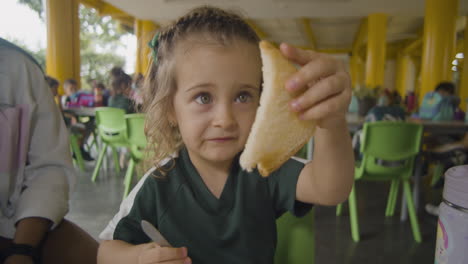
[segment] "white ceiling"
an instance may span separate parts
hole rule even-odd
[[[246,17],[252,19],[258,28],[266,34],[266,39],[276,42],[285,41],[300,46],[310,46],[301,18],[310,18],[310,24],[318,49],[350,49],[362,19],[372,13],[385,13],[389,15],[387,34],[387,41],[392,42],[400,40],[415,38],[423,26],[424,6],[425,0],[130,0],[105,0],[109,3],[140,19],[151,20],[159,24],[163,24],[182,15],[190,9],[202,5],[207,4],[238,11]],[[468,0],[460,0],[459,15],[468,15]]]

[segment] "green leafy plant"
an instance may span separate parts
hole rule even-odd
[[[353,90],[353,95],[357,98],[358,102],[358,115],[363,116],[365,116],[371,108],[375,106],[377,102],[377,100],[381,92],[381,88],[379,87],[358,86]]]
[[[358,85],[353,89],[354,93],[353,93],[358,99],[369,98],[377,98],[379,95],[381,91],[381,89],[379,86],[375,87],[369,87],[364,85],[362,86]]]

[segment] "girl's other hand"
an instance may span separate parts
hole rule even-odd
[[[294,111],[299,113],[299,117],[304,120],[318,120],[317,125],[322,128],[329,129],[341,124],[344,122],[346,114],[351,97],[351,88],[350,77],[343,63],[329,55],[311,51],[302,50],[283,43],[280,47],[282,54],[294,63],[302,66],[300,70],[292,76],[286,83],[286,89],[290,92],[300,93],[301,94],[290,102],[290,108]]]
[[[172,264],[190,264],[191,260],[188,256],[187,248],[184,247],[180,248],[162,247],[155,243],[148,243],[142,249],[140,253],[138,263],[141,264],[153,264],[157,263]]]

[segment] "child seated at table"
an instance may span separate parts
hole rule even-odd
[[[143,93],[142,89],[144,78],[144,77],[140,72],[139,74],[135,74],[134,79],[132,85],[132,90],[130,94],[130,98],[134,101],[135,107],[137,109],[141,108],[141,107],[143,103]]]
[[[133,102],[127,95],[131,88],[130,88],[132,80],[130,76],[123,72],[120,73],[120,74],[113,77],[111,81],[112,96],[109,98],[109,102],[108,106],[118,108],[124,109],[126,113],[130,113],[134,112],[133,109]]]
[[[460,101],[459,97],[454,95],[455,89],[455,85],[450,82],[440,82],[437,86],[433,92],[426,93],[417,114],[413,115],[413,118],[417,118],[425,120],[440,121],[451,121],[455,119],[455,113],[459,105]]]
[[[77,93],[79,89],[78,88],[78,84],[76,80],[72,79],[67,79],[63,84],[64,94],[61,99],[62,107],[66,108],[71,104],[76,102],[78,98],[78,94]]]
[[[108,105],[109,94],[105,87],[103,83],[99,82],[100,83],[96,83],[93,88],[94,96],[94,107],[104,107]]]
[[[388,121],[404,121],[406,117],[406,114],[403,108],[397,103],[396,99],[395,94],[386,89],[383,91],[378,100],[377,106],[371,108],[365,118],[365,122]],[[362,155],[360,152],[360,143],[362,132],[362,128],[354,134],[352,142],[355,155],[356,159],[360,159]]]
[[[72,133],[76,134],[78,137],[78,144],[80,147],[83,159],[86,161],[91,161],[95,160],[91,156],[89,152],[84,149],[84,142],[88,135],[87,126],[83,124],[78,121],[78,117],[70,112],[62,111],[62,115],[65,123]],[[59,83],[58,80],[46,75],[46,81],[51,89],[54,97],[57,97]],[[73,153],[73,158],[75,158],[75,153]],[[61,110],[61,107],[59,103],[58,105]]]
[[[396,94],[386,89],[381,94],[378,99],[377,105],[370,109],[365,118],[365,122],[386,121],[400,121],[405,120],[406,114],[404,109],[400,105]]]
[[[45,79],[51,89],[52,93],[54,97],[54,99],[61,110],[61,104],[57,102],[60,102],[60,98],[58,96],[58,90],[59,84],[58,80],[55,79],[50,76],[45,76]]]
[[[427,175],[430,175],[431,179],[431,187],[435,189],[439,189],[443,188],[444,184],[444,175],[447,170],[452,167],[462,165],[468,164],[468,133],[466,133],[461,140],[450,143],[444,144],[431,148],[424,152],[425,161],[427,164],[431,163],[435,165],[432,170],[432,171],[427,168],[428,167],[426,164]],[[426,203],[425,208],[426,212],[431,215],[438,216],[439,212],[439,206],[431,203]]]

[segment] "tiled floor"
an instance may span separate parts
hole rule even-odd
[[[361,241],[357,243],[353,242],[351,237],[348,210],[346,205],[343,216],[336,217],[334,208],[317,207],[315,224],[316,236],[316,263],[344,263],[348,264],[369,263],[381,264],[392,263],[410,264],[415,263],[434,263],[434,257],[437,222],[437,218],[422,212],[418,215],[423,241],[419,244],[414,241],[409,221],[399,222],[399,207],[397,207],[394,217],[386,218],[385,213],[386,199],[389,185],[379,182],[366,182],[357,184],[358,213]]]
[[[394,218],[384,218],[385,206],[388,189],[388,185],[384,183],[357,183],[357,193],[361,239],[360,243],[354,243],[351,238],[347,205],[343,209],[344,214],[340,217],[335,217],[335,207],[316,207],[315,221],[316,239],[316,264],[347,264],[374,263],[378,264],[395,263],[434,263],[434,254],[437,219],[420,211],[419,218],[424,241],[419,244],[414,242],[409,222],[399,222],[399,206]],[[71,210],[66,217],[79,225],[96,238],[111,218],[117,212],[122,197],[123,187],[123,173],[118,176],[111,173],[101,173],[96,183],[92,183],[90,179],[92,168],[88,167],[87,172],[81,175],[72,197]]]

